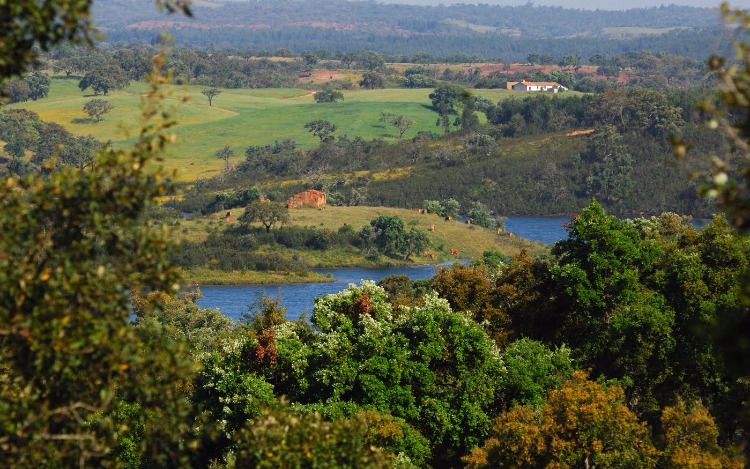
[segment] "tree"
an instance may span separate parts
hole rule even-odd
[[[362,78],[359,83],[361,87],[369,89],[383,88],[385,85],[385,77],[381,74],[377,72],[373,71],[367,71],[363,73]]]
[[[511,343],[501,354],[501,359],[505,366],[505,370],[501,378],[502,401],[510,408],[519,405],[530,405],[537,408],[543,407],[547,393],[553,389],[559,388],[563,381],[570,379],[574,370],[570,349],[564,346],[551,350],[539,342],[524,338]]]
[[[318,103],[333,103],[339,100],[344,100],[344,95],[339,91],[334,90],[330,88],[324,88],[323,90],[316,92],[314,96],[314,100]]]
[[[584,156],[585,160],[590,161],[592,165],[591,174],[586,178],[585,185],[586,194],[611,205],[621,204],[627,199],[633,188],[634,182],[630,175],[633,161],[631,155],[626,152],[622,143],[622,137],[614,126],[608,125],[598,128],[593,135],[589,137],[588,151]]]
[[[490,135],[483,133],[472,133],[464,139],[464,146],[467,152],[476,155],[490,156],[497,146],[495,139]]]
[[[212,102],[214,97],[221,93],[221,90],[220,90],[216,88],[210,88],[206,89],[203,89],[201,93],[208,98],[209,106],[212,106]]]
[[[144,99],[144,124],[132,150],[106,150],[89,172],[66,168],[43,177],[7,177],[0,186],[0,297],[0,349],[3,378],[0,382],[0,428],[9,429],[0,436],[1,464],[25,467],[64,466],[96,466],[108,462],[121,440],[124,423],[116,415],[125,405],[138,410],[126,424],[141,424],[144,432],[132,451],[156,464],[186,464],[187,454],[184,449],[192,440],[186,424],[190,410],[174,383],[191,378],[194,366],[179,353],[181,344],[164,340],[162,336],[142,337],[130,324],[130,290],[135,287],[142,291],[173,291],[179,277],[176,268],[165,260],[169,248],[161,229],[143,222],[142,215],[155,198],[168,193],[169,183],[151,163],[170,140],[166,131],[171,124],[157,103],[160,93],[153,79]]]
[[[694,402],[689,408],[681,399],[673,406],[664,408],[661,418],[662,429],[665,441],[665,447],[661,457],[661,467],[670,468],[682,468],[691,467],[711,469],[739,469],[744,467],[743,459],[737,455],[720,446],[717,441],[719,433],[714,420],[703,405],[699,402]]]
[[[400,243],[400,249],[404,254],[403,261],[408,261],[412,254],[422,251],[429,246],[430,243],[426,233],[423,231],[411,228],[408,232],[404,234]]]
[[[57,154],[59,161],[63,164],[72,166],[82,171],[88,167],[94,165],[96,154],[103,150],[106,145],[89,136],[76,136],[67,140]]]
[[[107,95],[110,90],[122,89],[129,84],[129,79],[126,73],[115,63],[110,63],[98,66],[87,72],[85,76],[80,80],[78,86],[81,91],[84,91],[90,87],[97,95],[101,93]]]
[[[496,381],[502,366],[493,344],[479,326],[463,314],[452,311],[446,302],[433,294],[426,295],[421,305],[394,313],[383,289],[370,282],[362,282],[361,286],[352,285],[342,292],[323,296],[317,300],[310,320],[317,333],[308,333],[297,323],[275,328],[278,359],[274,367],[262,370],[293,402],[308,403],[307,407],[335,417],[362,407],[379,411],[404,420],[403,433],[413,441],[405,452],[408,456],[425,458],[424,446],[429,445],[432,452],[432,467],[456,467],[458,457],[481,440],[490,424],[488,413],[493,407]],[[416,431],[427,439],[415,438]]]
[[[224,147],[220,149],[215,152],[215,156],[219,159],[223,160],[225,164],[224,172],[229,173],[231,169],[230,158],[234,156],[235,152],[229,145],[225,145]]]
[[[558,340],[573,347],[597,376],[601,374],[613,378],[629,377],[634,385],[628,389],[629,397],[641,412],[654,412],[658,406],[654,393],[659,383],[669,376],[669,357],[675,347],[674,327],[675,311],[667,304],[662,291],[648,287],[646,276],[653,269],[662,249],[651,239],[642,240],[642,235],[633,225],[605,213],[599,204],[592,201],[578,216],[569,229],[568,239],[558,242],[552,250],[559,260],[550,268],[557,295],[557,304],[549,307],[553,322],[561,321],[562,325],[558,333]]]
[[[289,221],[288,208],[282,204],[266,200],[264,201],[253,201],[246,206],[245,210],[238,220],[242,225],[249,226],[251,223],[258,222],[265,228],[266,232],[270,232],[270,229],[277,223],[283,224]]]
[[[344,467],[372,469],[387,469],[395,467],[394,455],[384,450],[368,434],[383,434],[387,429],[374,428],[362,411],[351,418],[343,418],[332,420],[324,419],[319,413],[305,413],[301,415],[294,415],[289,409],[278,408],[265,411],[241,428],[237,436],[237,447],[232,453],[236,455],[236,467],[270,468],[277,467],[328,467],[333,468]],[[393,422],[387,422],[391,427],[395,426]]]
[[[441,205],[442,209],[440,213],[441,216],[446,216],[455,217],[458,215],[460,208],[460,204],[455,198],[449,198],[441,201]]]
[[[114,107],[109,101],[102,99],[94,98],[84,104],[83,109],[89,116],[91,118],[96,120],[96,122],[99,122],[105,114],[109,113]]]
[[[627,89],[623,88],[613,88],[597,95],[589,109],[591,122],[615,126],[621,134],[630,131],[645,131],[655,135],[666,135],[684,123],[678,108],[672,105],[662,91],[644,88]]]
[[[379,250],[387,255],[392,255],[398,253],[399,249],[399,244],[404,233],[404,222],[399,216],[392,216],[382,215],[370,221],[370,231],[372,238],[372,242],[376,245]]]
[[[318,57],[315,52],[309,51],[305,51],[301,54],[304,62],[307,67],[311,67],[318,63]]]
[[[403,135],[415,122],[414,120],[407,117],[403,115],[398,115],[390,113],[381,112],[380,121],[388,125],[395,126],[399,133],[399,141],[402,139]]]
[[[470,99],[471,95],[468,90],[458,85],[451,83],[444,83],[437,86],[429,96],[432,102],[433,108],[438,114],[437,126],[442,126],[445,132],[448,132],[451,124],[449,114],[457,114],[457,108]]]
[[[354,52],[347,52],[340,54],[339,60],[345,65],[347,70],[349,70],[350,69],[352,64],[357,60],[357,54]]]
[[[365,52],[357,54],[356,61],[361,68],[371,71],[379,70],[385,67],[385,61],[382,55],[374,52]]]
[[[623,390],[616,386],[606,387],[588,380],[584,372],[578,371],[558,389],[550,391],[544,406],[536,413],[531,406],[520,405],[503,414],[494,421],[490,436],[481,448],[476,448],[464,461],[470,469],[497,467],[558,467],[649,468],[655,466],[657,453],[651,441],[648,428],[625,406]]]
[[[25,76],[24,81],[29,85],[29,98],[35,101],[42,98],[47,98],[51,82],[48,76],[40,72],[36,72],[31,75]]]
[[[573,68],[578,68],[581,64],[581,60],[579,56],[574,54],[566,55],[562,57],[558,64],[558,65],[562,67]]]
[[[304,127],[315,136],[319,138],[321,143],[326,142],[331,142],[334,138],[334,133],[338,127],[336,125],[326,120],[317,120],[306,123]]]
[[[31,90],[27,82],[21,79],[16,80],[8,81],[3,88],[3,92],[9,97],[11,103],[19,102],[23,102],[28,100],[30,96]]]
[[[427,75],[419,74],[411,74],[406,76],[404,80],[404,86],[408,88],[434,88],[437,83],[436,79],[431,76]]]
[[[480,201],[473,202],[469,211],[468,216],[472,223],[487,228],[494,229],[498,227],[498,223],[496,219],[492,217],[489,212]]]
[[[492,304],[493,294],[491,286],[491,280],[484,269],[455,264],[451,267],[439,269],[430,282],[430,287],[438,293],[440,297],[446,299],[454,310],[461,311],[469,315],[476,323],[481,324],[488,335],[495,341],[498,346],[503,347],[507,344],[508,332],[508,319],[505,313]]]

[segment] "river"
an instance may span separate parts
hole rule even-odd
[[[224,314],[236,320],[250,310],[249,306],[256,302],[263,295],[281,298],[281,303],[287,310],[287,319],[296,320],[303,314],[310,314],[314,305],[314,298],[325,294],[339,292],[351,283],[359,283],[362,279],[378,281],[388,275],[404,274],[415,280],[431,277],[435,271],[435,267],[430,265],[384,268],[352,268],[318,269],[314,271],[330,275],[335,281],[328,283],[261,285],[201,286],[203,297],[197,301],[198,305],[205,308],[217,308]],[[570,219],[566,217],[529,217],[509,217],[505,224],[505,229],[521,237],[550,244],[567,236],[562,224]]]

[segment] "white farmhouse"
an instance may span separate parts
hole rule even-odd
[[[544,91],[551,92],[555,93],[561,90],[567,90],[567,88],[555,82],[538,82],[520,81],[522,82],[508,83],[508,88],[517,91]]]

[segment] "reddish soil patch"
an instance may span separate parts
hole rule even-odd
[[[239,28],[256,30],[261,29],[271,29],[271,25],[265,24],[234,25],[230,24],[217,25],[204,23],[183,21],[142,21],[131,24],[127,26],[127,29],[152,29],[175,28],[189,28],[202,30],[232,28]]]
[[[288,23],[287,26],[309,26],[314,28],[325,29],[332,29],[338,31],[354,31],[359,29],[357,25],[353,24],[348,24],[332,22],[314,21],[307,21],[303,22]]]
[[[319,69],[313,69],[315,70],[310,70],[308,75],[307,73],[299,78],[300,82],[312,83],[313,82],[318,82],[318,83],[340,78],[342,74],[341,71],[337,70]]]
[[[336,79],[340,77],[341,71],[336,70],[319,69],[321,70],[313,70],[311,74],[310,78],[314,80],[323,80]]]
[[[572,137],[584,135],[588,135],[593,133],[595,129],[585,129],[581,130],[578,130],[569,132],[564,135],[567,137]]]

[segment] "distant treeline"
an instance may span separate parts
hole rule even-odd
[[[558,37],[540,38],[516,37],[498,33],[476,34],[425,34],[406,36],[395,34],[365,34],[355,31],[341,31],[303,26],[296,26],[278,30],[234,28],[227,28],[204,30],[184,28],[166,30],[175,40],[177,45],[218,50],[239,48],[252,49],[256,51],[272,51],[282,47],[298,52],[309,50],[372,50],[389,55],[412,55],[422,52],[441,57],[459,54],[476,55],[488,60],[521,62],[527,60],[528,54],[543,51],[554,56],[574,54],[587,58],[597,54],[615,54],[644,51],[671,53],[703,61],[714,52],[726,52],[728,46],[720,29],[715,27],[673,31],[665,34],[616,39],[599,36],[595,37]],[[124,29],[107,32],[107,40],[112,43],[135,43],[146,44],[158,42],[161,29]]]
[[[372,2],[337,0],[309,0],[289,2],[265,1],[215,3],[209,6],[194,5],[194,21],[179,22],[180,29],[196,29],[201,34],[213,29],[223,34],[230,27],[269,31],[273,34],[300,25],[310,25],[322,30],[354,31],[361,37],[372,35],[398,35],[402,36],[425,35],[454,35],[481,36],[487,32],[502,32],[524,38],[557,38],[579,36],[604,36],[607,28],[631,27],[638,28],[698,28],[719,25],[718,10],[675,6],[621,11],[591,11],[540,6],[505,6],[481,4],[466,4],[442,5],[430,7]],[[113,0],[95,5],[96,24],[107,31],[119,31],[140,22],[171,18],[160,18],[147,7],[148,1]]]

